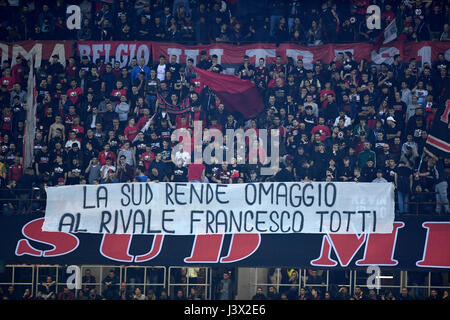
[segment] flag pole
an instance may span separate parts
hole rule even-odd
[[[35,115],[36,105],[36,101],[34,95],[35,86],[34,63],[33,57],[30,57],[30,67],[28,80],[27,87],[27,113],[25,122],[24,145],[24,167],[26,168],[32,166],[33,154],[34,146],[33,146],[36,127],[36,119]]]
[[[423,161],[424,153],[425,155],[425,150],[423,150],[422,153],[420,160],[419,165],[416,172],[419,173],[420,171],[421,166]],[[425,146],[424,147],[425,149]]]
[[[208,86],[208,99],[207,112],[211,111],[210,110],[210,105],[211,97],[212,93],[210,88]]]

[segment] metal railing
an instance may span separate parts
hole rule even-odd
[[[191,267],[169,266],[168,286],[168,290],[171,296],[176,296],[177,292],[175,292],[179,289],[183,290],[183,294],[185,298],[189,298],[191,291],[190,289],[194,288],[197,295],[202,300],[212,300],[212,287],[211,283],[212,278],[211,273],[211,268],[205,267],[199,267],[197,271],[196,270],[197,275],[196,279],[192,278],[189,271]]]
[[[367,280],[370,275],[364,270],[353,270],[349,271],[347,282],[340,283],[333,281],[332,273],[337,271],[325,270],[316,270],[321,274],[321,278],[325,284],[313,283],[308,283],[309,276],[308,269],[295,269],[299,275],[295,283],[283,283],[281,278],[281,268],[276,268],[272,279],[275,281],[258,281],[261,275],[268,275],[267,268],[254,268],[254,281],[251,285],[254,291],[260,286],[263,290],[264,294],[267,294],[269,286],[274,286],[279,294],[286,292],[291,288],[295,288],[298,297],[301,288],[316,288],[320,290],[322,298],[325,292],[330,291],[330,289],[340,287],[347,287],[349,296],[353,295],[356,287],[360,287],[366,294],[369,289],[370,285],[368,285]],[[374,289],[377,295],[381,295],[386,289],[390,289],[393,294],[400,294],[403,287],[407,288],[411,296],[417,299],[423,299],[430,295],[432,289],[450,290],[450,272],[437,272],[436,275],[441,277],[440,285],[432,281],[432,272],[422,272],[424,280],[422,283],[414,283],[408,280],[408,276],[411,272],[386,268],[382,268],[379,277],[378,288]]]
[[[124,281],[127,287],[130,287],[131,291],[134,292],[135,288],[141,288],[143,293],[147,295],[147,288],[156,289],[154,294],[158,295],[161,290],[166,287],[166,278],[167,276],[166,271],[166,267],[160,266],[150,266],[152,267],[144,266],[126,266],[123,268],[124,274]],[[159,269],[163,271],[162,278],[157,275],[153,275],[150,273],[156,269]],[[129,275],[131,270],[135,271],[137,274],[133,275]]]
[[[111,269],[115,270],[119,280],[118,286],[123,282],[128,289],[141,288],[145,295],[150,287],[156,291],[166,288],[171,298],[176,295],[176,289],[181,288],[185,298],[189,298],[190,288],[195,288],[200,299],[209,300],[213,299],[212,292],[212,269],[208,267],[199,267],[196,283],[192,281],[187,270],[190,267],[136,266],[98,265],[81,265],[80,269],[83,276],[87,268],[91,270],[91,274],[96,278],[96,282],[81,283],[82,287],[87,286],[94,286],[98,294],[102,293],[104,287],[103,280]],[[266,295],[269,286],[275,286],[277,293],[288,292],[292,287],[298,297],[301,288],[311,289],[313,287],[320,290],[322,298],[325,292],[341,287],[346,287],[350,296],[354,293],[356,287],[360,287],[366,294],[369,288],[367,282],[368,274],[363,270],[316,270],[324,283],[309,283],[311,269],[294,269],[298,274],[297,281],[288,283],[283,282],[281,268],[276,268],[269,281],[268,268],[254,268],[254,282],[248,284],[255,292],[259,286]],[[379,287],[375,290],[378,295],[383,293],[385,289],[390,289],[393,294],[400,294],[402,288],[407,288],[411,296],[417,299],[422,299],[430,295],[432,289],[450,290],[449,272],[429,272],[396,270],[388,268],[381,268]],[[53,265],[6,265],[5,270],[0,276],[0,285],[6,291],[8,286],[12,285],[21,295],[24,288],[29,288],[33,297],[38,292],[41,284],[49,274],[55,282],[55,291],[56,297],[67,285],[65,275],[67,266]],[[148,271],[159,269],[163,280],[150,276]],[[333,272],[342,272],[346,281],[338,281],[334,279]],[[141,272],[140,276],[130,275],[131,270]],[[174,273],[183,274],[182,278],[174,278]],[[267,280],[264,281],[258,280],[262,276]],[[77,297],[77,289],[74,293]]]
[[[437,284],[432,281],[433,277],[433,274],[438,274],[431,272],[417,272],[422,273],[423,281],[419,281],[415,282],[408,279],[408,272],[404,271],[404,286],[409,289],[412,289],[413,293],[412,295],[420,298],[430,295],[432,289],[450,289],[449,273],[438,273],[442,278],[441,284]],[[446,284],[448,285],[441,285]]]
[[[301,288],[309,289],[314,288],[320,289],[323,293],[329,290],[332,284],[330,280],[330,270],[319,270],[318,275],[321,283],[311,282],[312,278],[309,273],[310,269],[294,269],[289,271],[297,272],[298,276],[295,282],[287,281],[282,279],[281,268],[276,268],[274,273],[271,277],[268,273],[267,279],[268,277],[275,281],[268,281],[262,282],[258,281],[259,275],[260,273],[267,274],[267,268],[255,268],[255,274],[253,286],[255,292],[258,287],[266,288],[266,294],[268,287],[273,286],[275,287],[278,293],[288,292],[291,290],[296,290],[297,295],[299,295]],[[349,281],[342,283],[333,283],[333,285],[342,286],[347,287],[350,291],[352,284],[352,271],[349,274]]]
[[[197,271],[197,275],[196,279],[190,276],[191,272],[187,272],[187,267],[172,266],[168,268],[164,266],[138,266],[132,265],[128,266],[110,265],[80,265],[81,278],[89,268],[91,276],[95,277],[95,282],[81,282],[81,288],[89,287],[94,287],[100,296],[105,288],[103,281],[108,274],[110,270],[114,270],[118,281],[115,285],[118,291],[121,284],[124,284],[130,297],[136,288],[140,288],[145,296],[149,289],[153,289],[157,296],[164,289],[168,288],[167,292],[171,298],[176,295],[175,288],[183,288],[184,298],[189,298],[192,289],[194,287],[198,298],[202,300],[208,300],[212,299],[212,277],[211,268],[207,267],[199,267]],[[49,265],[6,265],[5,272],[0,274],[0,286],[7,290],[8,286],[12,285],[16,288],[18,287],[29,288],[34,297],[40,290],[42,283],[46,281],[47,276],[51,276],[53,281],[55,281],[55,295],[57,296],[67,285],[67,279],[69,275],[66,271],[67,266],[55,265]],[[173,274],[182,271],[184,277],[177,279]],[[79,289],[73,291],[78,298]],[[30,280],[22,280],[25,278]]]
[[[386,269],[381,269],[381,273],[378,278],[373,280],[378,280],[378,288],[374,289],[377,295],[379,295],[386,289],[390,289],[394,293],[400,293],[402,288],[405,284],[404,278],[407,271],[398,271]],[[366,294],[369,289],[369,286],[367,282],[369,275],[366,271],[362,270],[354,270],[352,291],[350,292],[354,293],[356,287],[360,287]]]
[[[1,275],[0,282],[0,286],[17,286],[21,287],[24,286],[30,289],[31,294],[34,295],[34,291],[36,280],[35,275],[35,271],[36,265],[6,265],[5,272]],[[18,273],[25,273],[25,278],[24,274],[18,275]],[[30,279],[30,281],[27,281],[28,276]]]

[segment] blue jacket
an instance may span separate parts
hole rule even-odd
[[[150,68],[147,66],[142,66],[144,67],[139,66],[135,66],[137,67],[134,67],[131,74],[131,79],[133,83],[136,79],[138,79],[140,72],[144,71],[145,73],[145,79],[147,80],[150,76]]]

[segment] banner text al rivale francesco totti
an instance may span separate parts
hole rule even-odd
[[[354,234],[369,233],[392,233],[394,218],[394,186],[390,183],[319,182],[301,183],[293,182],[225,184],[185,183],[149,183],[122,183],[99,185],[82,185],[51,187],[47,188],[47,202],[43,231],[78,232],[104,234],[156,234],[179,235],[253,233],[267,234],[316,233]]]

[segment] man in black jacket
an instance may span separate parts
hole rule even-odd
[[[267,295],[267,299],[270,300],[280,300],[281,298],[279,292],[278,294],[275,286],[270,286],[268,290],[269,290]]]
[[[261,287],[258,287],[257,290],[256,294],[252,297],[252,300],[267,300],[266,296],[265,296]]]
[[[16,185],[16,181],[14,180],[10,180],[7,186],[4,177],[0,177],[0,204],[2,211],[3,216],[9,215],[8,216],[13,214],[17,209],[17,198],[15,190]]]
[[[48,72],[50,75],[55,76],[59,74],[64,73],[64,67],[59,61],[59,55],[56,54],[52,56],[50,62],[49,60]]]
[[[28,213],[31,207],[31,200],[30,202],[32,188],[35,183],[35,178],[33,168],[27,167],[23,175],[18,180],[16,188],[18,197],[18,214],[24,213]]]

